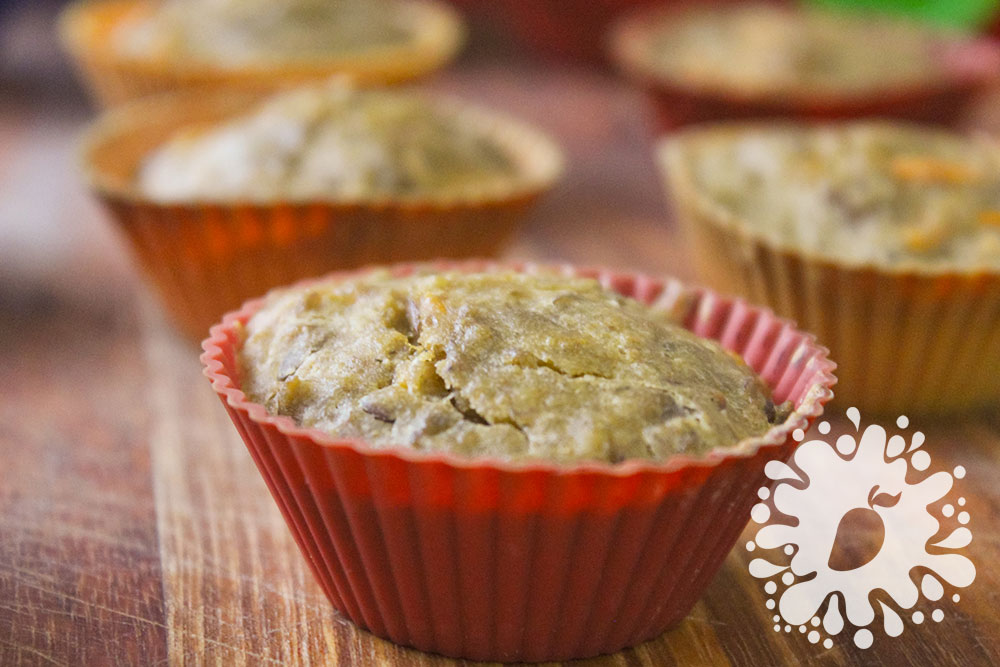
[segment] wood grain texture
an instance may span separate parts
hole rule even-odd
[[[258,664],[439,667],[468,664],[401,648],[357,629],[332,609],[314,583],[241,442],[200,372],[196,349],[174,335],[138,285],[118,243],[75,179],[70,158],[71,138],[85,116],[78,106],[46,110],[0,95],[0,567],[0,665]],[[439,91],[510,111],[554,133],[570,154],[568,179],[535,210],[509,255],[693,276],[682,247],[663,211],[665,203],[651,157],[647,110],[640,95],[611,78],[579,71],[474,64],[461,67],[430,83]],[[619,654],[571,664],[605,666],[830,664],[988,665],[1000,663],[1000,572],[1000,414],[980,414],[948,424],[922,425],[936,466],[964,465],[970,473],[963,483],[975,538],[968,552],[978,567],[977,579],[941,623],[908,624],[903,635],[862,652],[843,640],[829,651],[812,645],[798,631],[775,633],[762,588],[746,571],[750,555],[738,544],[689,617],[660,638]],[[862,549],[871,536],[853,535],[849,548]]]
[[[71,665],[151,664],[167,659],[159,561],[147,442],[148,414],[140,393],[146,379],[132,290],[120,287],[129,283],[131,274],[111,235],[74,182],[69,142],[80,115],[35,117],[30,109],[0,97],[0,256],[0,665],[38,664]],[[45,165],[46,175],[22,171]],[[56,185],[56,197],[45,189]]]

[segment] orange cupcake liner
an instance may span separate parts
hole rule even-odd
[[[380,263],[448,257],[453,258],[495,255],[518,228],[527,210],[559,177],[562,167],[561,153],[548,138],[503,116],[462,107],[462,113],[485,125],[519,162],[524,175],[508,188],[494,188],[447,199],[385,199],[377,201],[171,204],[151,201],[135,190],[134,176],[143,158],[179,127],[213,123],[242,111],[258,97],[254,95],[219,92],[212,94],[174,94],[135,102],[105,115],[90,130],[84,142],[84,169],[91,187],[130,244],[143,271],[181,332],[198,341],[221,315],[273,287],[334,270]]]
[[[573,659],[611,652],[655,637],[687,614],[722,563],[746,523],[768,460],[787,460],[796,446],[791,434],[821,414],[835,381],[824,347],[767,311],[671,280],[596,270],[514,264],[443,263],[389,267],[393,274],[404,275],[429,266],[438,270],[483,271],[508,269],[593,277],[612,290],[678,314],[686,327],[739,353],[771,386],[776,401],[791,400],[796,408],[787,421],[764,434],[699,458],[679,454],[663,462],[587,463],[564,466],[543,462],[515,463],[398,448],[379,449],[360,441],[338,439],[316,430],[297,427],[289,417],[269,415],[263,406],[249,402],[240,388],[239,352],[242,326],[264,303],[261,298],[226,316],[203,343],[205,372],[240,433],[310,566],[333,605],[361,627],[399,643],[450,656],[481,660],[530,661]],[[349,279],[359,273],[339,273],[321,280]]]
[[[942,46],[941,59],[949,67],[949,75],[925,84],[883,89],[866,95],[840,96],[813,92],[751,95],[699,85],[694,82],[678,82],[660,73],[650,61],[657,26],[684,14],[685,6],[666,8],[661,7],[634,12],[617,23],[610,32],[609,52],[619,69],[646,92],[654,108],[657,130],[665,133],[693,123],[773,118],[825,121],[878,117],[943,124],[956,123],[975,99],[1000,77],[1000,42],[989,38],[969,38],[964,42]]]
[[[159,57],[141,58],[118,52],[114,35],[119,26],[149,13],[156,7],[156,3],[143,0],[79,0],[64,9],[59,21],[60,35],[65,49],[69,52],[92,95],[102,106],[108,107],[149,95],[194,89],[215,89],[266,92],[341,75],[360,85],[380,85],[412,80],[437,70],[454,57],[464,40],[464,29],[458,15],[444,3],[433,0],[407,0],[407,10],[415,14],[415,20],[424,26],[413,44],[370,51],[359,55],[335,57],[321,61],[231,67]]]
[[[676,218],[687,240],[701,279],[720,291],[737,294],[766,305],[820,337],[839,359],[837,405],[888,415],[911,414],[944,415],[996,404],[1000,399],[1000,272],[921,269],[914,266],[897,267],[853,266],[792,248],[780,247],[758,236],[699,192],[684,164],[682,144],[689,138],[681,137],[661,143],[660,156]]]

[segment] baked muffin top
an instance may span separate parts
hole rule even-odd
[[[777,244],[803,249],[844,262],[893,266],[903,264],[947,267],[1000,269],[1000,149],[991,139],[967,137],[942,130],[902,124],[866,122],[818,127],[783,125],[707,132],[681,141],[681,159],[700,192],[756,233]]]
[[[116,46],[124,53],[143,56],[176,56],[198,61],[227,65],[244,65],[262,63],[291,62],[343,55],[404,43],[412,38],[414,31],[400,1],[392,0],[166,0],[152,13],[137,20],[123,23],[115,34]]]
[[[517,162],[497,140],[492,128],[455,106],[437,105],[414,93],[355,89],[335,83],[278,94],[242,116],[212,127],[183,129],[149,155],[140,168],[136,184],[144,194],[159,201],[219,201],[332,200],[420,196],[439,198],[457,197],[493,188],[518,176]]]
[[[951,33],[896,18],[801,8],[794,10],[760,2],[720,8],[698,8],[671,15],[652,32],[648,57],[658,74],[687,86],[745,96],[774,95],[808,95],[841,96],[864,95],[940,79],[947,74],[940,55],[942,45],[951,37]]]
[[[337,437],[362,439],[377,447],[396,446],[510,460],[539,459],[561,462],[588,460],[663,459],[675,453],[700,454],[764,433],[786,413],[772,404],[766,386],[742,360],[672,322],[670,314],[628,299],[588,279],[498,271],[494,273],[434,273],[401,278],[375,273],[356,279],[276,292],[247,323],[241,353],[242,387],[250,400],[263,404],[271,413],[290,416],[300,425],[317,428]]]

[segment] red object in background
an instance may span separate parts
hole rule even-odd
[[[797,409],[792,417],[763,436],[700,458],[677,455],[664,462],[637,461],[560,465],[543,462],[516,464],[398,448],[380,449],[296,426],[290,418],[268,415],[263,406],[250,403],[239,389],[239,326],[264,304],[260,299],[227,316],[203,344],[205,372],[240,433],[310,567],[332,604],[357,624],[379,636],[426,651],[479,660],[530,661],[571,659],[612,652],[657,636],[686,615],[708,585],[745,526],[768,460],[788,460],[796,446],[791,432],[809,425],[832,395],[834,365],[813,339],[767,311],[671,280],[562,267],[564,273],[594,277],[618,292],[667,309],[683,304],[684,326],[741,354],[771,387],[776,401],[791,400]],[[531,264],[439,263],[435,268],[474,271],[500,267],[530,272]],[[398,265],[392,269],[397,276],[412,272],[417,265]]]
[[[629,11],[644,7],[686,4],[732,4],[741,0],[475,0],[451,0],[469,15],[481,17],[507,38],[518,42],[536,54],[561,61],[603,66],[608,65],[607,48],[608,30],[617,18]]]
[[[607,28],[624,12],[639,7],[663,4],[661,0],[540,0],[496,0],[490,3],[498,14],[499,24],[508,28],[518,40],[540,54],[565,60],[573,60],[594,64],[605,64]]]
[[[648,92],[655,105],[658,129],[667,132],[691,123],[768,118],[779,118],[824,121],[880,117],[951,125],[960,120],[972,101],[1000,78],[1000,43],[988,37],[969,37],[967,41],[942,46],[941,56],[948,67],[948,76],[928,80],[925,85],[880,90],[869,95],[842,96],[809,94],[740,96],[735,92],[680,83],[660,74],[648,61],[650,26],[662,25],[674,10],[657,9],[633,13],[614,27],[609,41],[611,55],[620,69]]]
[[[987,27],[985,31],[986,33],[991,35],[996,38],[1000,39],[1000,12],[997,12],[994,19]]]

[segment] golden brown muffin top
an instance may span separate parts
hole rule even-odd
[[[139,56],[175,57],[223,65],[246,65],[300,61],[370,51],[384,46],[404,43],[414,35],[414,26],[409,25],[404,3],[396,0],[166,0],[147,16],[123,23],[115,34],[116,46],[124,53]]]
[[[797,95],[801,94],[844,95],[880,93],[887,89],[934,81],[946,75],[939,48],[954,36],[949,32],[897,18],[863,13],[857,14],[817,9],[779,7],[769,3],[750,3],[738,6],[694,8],[671,16],[655,29],[648,56],[660,74],[687,85],[743,95]]]
[[[510,460],[537,459],[564,462],[587,460],[664,459],[676,453],[701,454],[765,433],[779,417],[762,381],[738,357],[674,324],[669,314],[621,296],[588,279],[502,272],[476,274],[446,273],[397,278],[378,273],[355,279],[274,293],[247,324],[241,353],[243,388],[250,399],[279,414],[337,437],[362,439],[378,447],[396,446]]]
[[[208,128],[183,129],[149,155],[139,171],[138,186],[147,196],[160,201],[244,201],[373,199],[383,197],[427,196],[434,198],[465,196],[510,182],[519,175],[515,160],[493,135],[493,128],[456,105],[436,104],[415,93],[357,89],[338,82],[278,94],[241,116]]]
[[[812,251],[839,261],[890,266],[911,266],[1000,270],[1000,150],[992,139],[967,137],[940,129],[889,123],[861,122],[823,127],[784,125],[693,133],[679,143],[681,159],[699,192],[749,229],[777,244]]]

